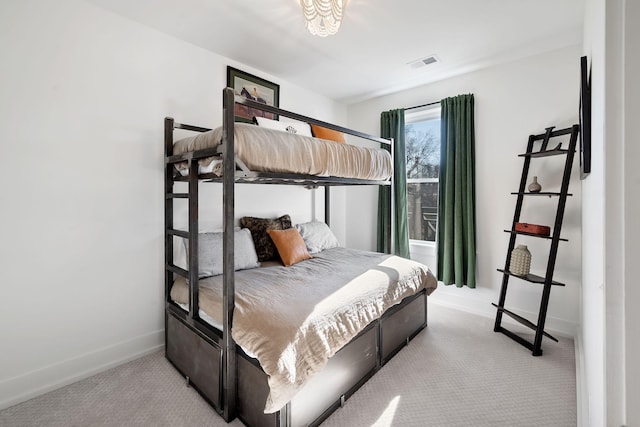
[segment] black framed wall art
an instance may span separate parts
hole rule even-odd
[[[232,67],[228,65],[227,70],[227,86],[233,89],[235,94],[257,102],[263,103],[270,106],[279,107],[279,85]],[[254,109],[244,105],[235,104],[236,121],[248,122],[249,123],[253,121],[253,117],[259,116],[277,120],[277,115],[270,113]]]

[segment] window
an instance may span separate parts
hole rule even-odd
[[[440,105],[405,112],[405,147],[407,159],[407,199],[409,236],[411,240],[435,242],[437,233],[438,180],[440,164]]]

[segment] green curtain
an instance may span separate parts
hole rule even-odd
[[[473,94],[467,94],[441,100],[441,153],[439,179],[438,232],[437,244],[438,252],[438,278],[446,285],[454,284],[458,287],[465,285],[471,288],[475,287],[476,252],[475,247],[475,168],[474,99]]]
[[[393,193],[389,186],[379,186],[377,248],[378,252],[386,252],[389,235],[389,230],[387,226],[391,220],[391,208],[390,204],[391,194],[394,194],[394,205],[393,222],[391,226],[392,246],[391,253],[410,259],[408,227],[407,201],[406,166],[405,141],[404,109],[397,109],[381,113],[381,137],[394,139],[393,153],[394,160]]]

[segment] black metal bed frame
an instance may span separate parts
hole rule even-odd
[[[275,174],[249,171],[235,156],[234,142],[235,104],[242,104],[263,111],[318,125],[388,146],[393,157],[392,143],[387,140],[235,96],[232,89],[226,87],[223,91],[223,142],[221,146],[176,155],[172,155],[173,135],[175,128],[203,133],[211,129],[174,122],[172,117],[165,118],[164,130],[165,150],[165,327],[166,357],[222,416],[228,423],[238,415],[247,423],[249,418],[259,419],[251,425],[272,425],[282,427],[291,425],[291,402],[276,414],[255,414],[246,408],[250,403],[238,401],[238,387],[246,383],[247,378],[257,382],[263,381],[257,361],[245,355],[232,339],[231,330],[235,300],[234,273],[234,204],[236,183],[282,184],[288,185],[321,186],[325,188],[325,223],[330,223],[330,186],[359,185],[391,185],[393,179],[382,181],[286,174]],[[200,181],[219,182],[223,187],[223,320],[221,331],[199,318],[198,255],[198,189]],[[426,325],[426,292],[422,291],[391,309],[352,340],[346,347],[359,340],[375,346],[375,362],[372,369],[339,396],[339,405],[333,404],[312,421],[311,425],[319,424],[351,394]],[[171,300],[170,293],[175,274],[187,278],[189,283],[189,309],[188,314]],[[174,235],[188,240],[188,271],[176,266],[173,258]],[[212,174],[198,174],[198,160],[212,156],[223,158],[223,174],[221,178]],[[174,199],[186,199],[188,203],[188,231],[174,229]],[[190,170],[187,177],[176,175],[174,164],[187,161]],[[188,193],[174,193],[174,182],[188,182]],[[238,375],[238,357],[243,367],[239,381]],[[386,243],[386,253],[391,251],[390,237]],[[375,343],[364,340],[367,336],[375,337]],[[352,356],[344,356],[344,360],[352,360]],[[259,370],[252,373],[250,365]],[[385,226],[390,230],[390,223]]]

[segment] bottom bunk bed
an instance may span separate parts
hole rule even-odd
[[[297,426],[318,425],[337,408],[427,324],[427,295],[435,289],[437,282],[430,270],[422,264],[391,255],[334,247],[314,254],[312,258],[288,267],[274,265],[239,271],[235,273],[236,301],[232,336],[237,345],[237,415],[247,426]],[[189,289],[185,279],[177,279],[171,291],[171,300],[167,312],[167,357],[215,408],[220,410],[224,393],[220,379],[223,365],[220,318],[222,295],[221,275],[199,280],[200,318],[205,321],[192,320],[190,325],[188,314]]]

